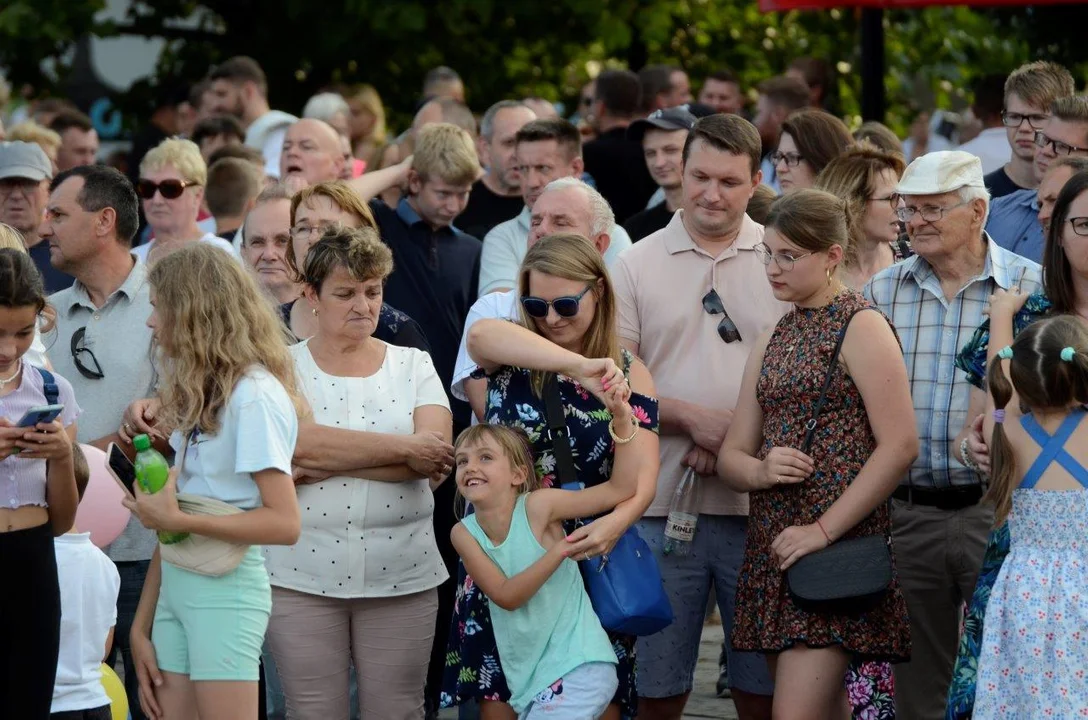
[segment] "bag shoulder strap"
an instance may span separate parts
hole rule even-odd
[[[558,482],[560,486],[577,482],[577,470],[573,460],[564,410],[557,376],[550,373],[543,386],[542,393],[546,413],[548,429],[548,438],[552,444],[556,461],[556,470]]]
[[[53,405],[58,403],[59,397],[59,389],[54,376],[51,372],[43,368],[35,366],[42,378],[43,382],[43,391],[47,405]]]
[[[850,323],[853,317],[859,312],[870,309],[876,309],[871,307],[861,307],[852,311],[846,319],[838,335],[836,344],[833,351],[820,395],[814,407],[812,415],[805,425],[806,431],[802,445],[801,451],[807,454],[813,441],[818,419],[822,412],[827,398],[827,393],[834,378],[838,363],[838,359]]]

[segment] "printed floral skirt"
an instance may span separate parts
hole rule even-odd
[[[849,665],[846,680],[846,686],[854,720],[895,720],[894,685],[891,664],[887,662],[855,661]]]
[[[488,600],[466,573],[463,564],[458,562],[458,585],[447,650],[440,706],[446,708],[461,704],[472,699],[508,702],[511,695],[500,664],[490,616]],[[619,704],[624,718],[635,718],[637,710],[637,692],[635,682],[635,638],[608,633],[619,662],[617,669],[619,687],[612,703]]]

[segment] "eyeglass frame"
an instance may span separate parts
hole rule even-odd
[[[201,183],[184,180],[179,180],[171,178],[157,182],[144,178],[139,178],[134,187],[138,198],[145,201],[151,201],[157,193],[165,200],[175,200],[181,197],[189,187],[196,187],[201,185]],[[163,183],[180,183],[181,189],[177,196],[173,197],[169,197],[161,191]],[[154,188],[150,195],[145,197],[140,191],[140,187],[145,184]]]
[[[319,223],[315,225],[307,226],[304,231],[302,226],[297,225],[289,228],[289,234],[292,239],[297,239],[303,237],[312,237],[316,231],[319,237],[323,236],[327,231],[335,227],[338,224],[335,222]]]
[[[725,309],[722,301],[716,290],[712,287],[701,299],[702,306],[705,312],[711,316],[720,314],[723,316],[716,329],[719,336],[725,343],[742,342],[742,337],[737,326]]]
[[[1001,113],[1003,127],[1020,129],[1026,119],[1030,128],[1037,131],[1041,129],[1030,118],[1043,118],[1039,123],[1044,123],[1053,117],[1049,114],[1026,114],[1011,112],[1004,108]],[[1009,122],[1009,118],[1013,116],[1019,116],[1020,120],[1014,124]]]
[[[906,206],[896,209],[896,215],[900,222],[909,223],[916,214],[920,216],[924,222],[931,224],[941,221],[949,211],[954,210],[968,205],[973,201],[964,201],[948,207],[940,206],[926,206],[922,208],[918,208],[910,206]],[[927,217],[926,209],[939,213],[935,218]]]
[[[1068,218],[1066,222],[1070,224],[1074,233],[1075,234],[1082,237],[1088,237],[1088,217],[1084,216]],[[1084,232],[1079,232],[1075,221],[1084,221]]]
[[[99,362],[91,349],[84,346],[83,342],[85,338],[87,327],[83,326],[75,331],[71,337],[70,346],[70,350],[76,368],[85,378],[92,379],[102,379],[105,377]],[[93,370],[85,366],[80,359],[80,353],[87,353],[95,366]]]
[[[6,194],[5,199],[18,192],[25,200],[30,201],[31,197],[35,190],[41,185],[41,181],[36,181],[30,178],[12,177],[0,178],[0,185],[7,181],[14,181],[8,183],[12,189]]]
[[[1050,145],[1055,155],[1060,156],[1068,156],[1075,152],[1088,152],[1088,147],[1079,147],[1051,138],[1042,131],[1036,130],[1033,138],[1033,142],[1038,148],[1043,149]],[[1064,152],[1059,152],[1058,145],[1069,149]],[[1039,142],[1041,137],[1044,142]]]
[[[888,202],[893,209],[897,208],[899,202],[902,196],[899,194],[894,192],[885,197],[872,197],[868,198],[868,202]]]
[[[782,153],[776,150],[770,157],[773,166],[777,166],[781,162],[785,162],[786,166],[792,168],[797,167],[805,158],[801,153]]]
[[[806,258],[815,254],[815,252],[811,251],[798,256],[782,258],[780,253],[772,252],[770,248],[764,243],[760,243],[753,247],[757,257],[763,265],[769,266],[772,261],[772,259],[782,272],[789,272],[794,269],[796,261]]]

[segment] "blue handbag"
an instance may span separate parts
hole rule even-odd
[[[608,555],[579,561],[579,565],[591,603],[603,627],[610,632],[636,636],[653,635],[673,623],[674,616],[652,551],[634,527],[629,527],[619,539]],[[549,439],[553,444],[557,474],[562,490],[582,490],[585,484],[578,482],[557,381],[552,375],[545,384],[543,395],[549,428]]]

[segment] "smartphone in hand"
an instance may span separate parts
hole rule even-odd
[[[38,424],[45,423],[50,423],[57,419],[66,407],[62,404],[54,404],[35,407],[30,408],[19,421],[17,426],[21,428],[35,428]]]
[[[134,491],[133,487],[136,480],[136,471],[134,465],[117,445],[111,442],[107,447],[107,468],[116,481],[125,491],[129,497],[134,497]]]

